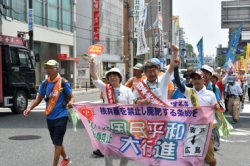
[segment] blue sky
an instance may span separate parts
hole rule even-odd
[[[216,55],[216,47],[218,47],[218,44],[222,44],[225,47],[227,47],[228,37],[228,29],[221,29],[221,0],[173,0],[173,15],[180,16],[180,26],[184,28],[186,38],[188,42],[192,44],[196,53],[198,52],[196,45],[203,35],[204,49],[204,55]]]

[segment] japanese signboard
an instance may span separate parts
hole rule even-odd
[[[104,155],[110,155],[123,156],[130,159],[136,160],[143,163],[162,166],[169,165],[175,165],[182,166],[191,165],[202,166],[207,152],[213,124],[214,116],[214,111],[209,107],[186,107],[184,102],[182,107],[166,107],[158,105],[137,105],[93,104],[79,103],[74,105],[81,119],[84,124],[89,135],[93,146],[101,150]],[[176,103],[179,105],[180,101]]]
[[[34,21],[33,16],[33,9],[28,9],[28,29],[29,31],[33,31],[33,19]]]
[[[100,39],[100,0],[93,0],[93,38],[95,41],[99,41]]]
[[[104,46],[100,44],[97,44],[89,46],[88,50],[88,54],[90,54],[101,55],[104,51]]]

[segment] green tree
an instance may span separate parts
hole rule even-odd
[[[226,55],[225,54],[223,55],[219,55],[217,58],[218,67],[219,66],[223,66],[226,60]]]
[[[186,50],[187,56],[195,57],[197,55],[194,53],[193,46],[191,44],[187,44],[186,46]]]

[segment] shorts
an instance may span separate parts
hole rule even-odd
[[[62,117],[62,118],[51,120],[47,119],[47,124],[51,139],[54,145],[62,146],[60,145],[62,145],[64,136],[66,131],[67,125],[68,117]]]

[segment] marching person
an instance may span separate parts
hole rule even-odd
[[[250,71],[249,69],[246,79],[247,84],[248,98],[249,103],[250,101]]]
[[[137,63],[133,68],[134,77],[129,78],[129,79],[125,84],[125,86],[129,87],[129,89],[130,87],[133,92],[134,88],[137,84],[139,82],[143,79],[143,65],[141,63]]]
[[[103,92],[104,99],[104,103],[109,104],[113,104],[117,103],[124,104],[133,104],[134,98],[131,89],[121,84],[122,80],[122,75],[119,69],[117,68],[112,68],[108,71],[106,73],[106,79],[108,82],[108,84],[106,84],[98,78],[95,68],[95,62],[94,58],[90,58],[90,72],[93,82],[94,85]],[[108,166],[113,166],[113,157],[109,155],[104,155],[105,159],[105,165]],[[120,166],[127,166],[128,160],[127,158],[123,157],[122,157],[120,161]]]
[[[243,111],[244,107],[244,101],[246,93],[247,86],[246,77],[245,70],[243,67],[239,72],[239,79],[241,84],[242,92],[241,108]]]
[[[167,71],[162,75],[158,76],[159,72],[159,68],[158,64],[152,61],[148,61],[144,66],[144,72],[147,78],[139,83],[135,88],[134,94],[135,98],[135,103],[138,104],[151,104],[149,103],[158,104],[167,105],[168,97],[168,84],[171,80],[171,75],[174,69],[174,67],[178,65],[179,61],[176,61],[177,56],[178,52],[178,48],[177,47],[173,45],[172,47],[173,53],[171,61],[171,64]],[[142,89],[147,90],[147,95],[141,91],[143,91],[144,90]]]
[[[230,75],[228,78],[228,84],[226,86],[225,91],[225,95],[228,101],[227,108],[232,117],[233,120],[232,123],[237,123],[239,119],[240,115],[241,105],[240,107],[240,102],[242,98],[242,90],[239,82],[237,81],[236,80],[236,76],[234,75]]]
[[[188,88],[188,87],[181,84],[179,75],[178,71],[178,67],[177,66],[174,70],[174,76],[176,81],[176,85],[188,100],[188,103],[190,107],[195,106],[210,106],[214,107],[214,108],[217,112],[220,108],[219,104],[217,102],[215,95],[212,91],[206,89],[206,86],[204,85],[205,79],[204,81],[203,73],[199,72],[193,72],[190,76],[192,80],[193,86],[193,88]],[[214,154],[214,138],[213,133],[211,136],[208,151],[205,160],[210,166],[216,166],[216,160]]]
[[[39,94],[35,100],[31,103],[23,113],[24,116],[28,116],[32,109],[39,105],[44,98],[46,102],[46,107],[45,114],[47,117],[47,124],[51,139],[55,147],[54,152],[54,157],[53,166],[58,166],[60,156],[64,157],[61,162],[60,166],[66,166],[71,163],[71,161],[67,154],[65,149],[63,145],[63,139],[66,131],[69,114],[67,107],[72,109],[72,104],[74,101],[74,97],[72,93],[72,90],[69,83],[65,79],[61,78],[60,74],[58,73],[59,69],[59,63],[54,60],[50,60],[43,65],[49,78],[45,80],[41,83],[39,90]]]
[[[214,70],[211,66],[207,65],[203,65],[201,68],[202,73],[204,80],[204,84],[206,87],[206,89],[212,91],[215,95],[218,103],[222,98],[221,97],[221,94],[218,86],[217,85],[212,83],[211,79],[214,72]],[[220,121],[220,120],[216,114],[215,113],[215,118],[213,132],[215,139],[214,137],[215,146],[215,150],[219,150],[220,142],[220,137],[218,128],[218,124],[222,123]]]
[[[158,71],[159,69],[158,73],[158,77],[162,76],[163,74],[164,76],[164,70],[168,70],[169,66],[165,66],[163,71],[162,69],[161,71],[161,63],[159,59],[157,58],[156,58],[149,59],[149,62],[152,62],[158,65]],[[167,86],[168,91],[167,96],[168,94],[168,99],[172,99],[173,94],[175,89],[174,84],[172,80],[171,79],[168,83],[168,88]],[[146,77],[145,78],[146,80]]]

